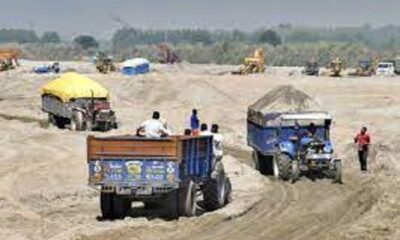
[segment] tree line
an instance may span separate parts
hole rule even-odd
[[[41,58],[56,56],[62,60],[77,60],[73,56],[91,55],[100,49],[114,55],[116,60],[123,60],[130,57],[145,57],[153,60],[157,60],[157,43],[167,43],[180,54],[183,60],[194,63],[238,64],[246,56],[252,53],[256,47],[264,47],[267,52],[267,62],[272,65],[302,65],[307,60],[312,58],[326,62],[330,58],[338,56],[346,59],[350,65],[357,64],[358,59],[367,58],[378,55],[387,57],[391,57],[400,53],[400,26],[386,26],[375,28],[367,24],[359,27],[315,28],[293,26],[289,24],[283,24],[250,32],[237,30],[221,30],[189,29],[162,30],[131,28],[119,28],[110,39],[99,42],[96,36],[84,34],[77,36],[71,41],[62,40],[57,32],[48,31],[38,35],[34,30],[14,29],[0,29],[0,43],[14,42],[21,44],[31,52],[29,56]],[[45,54],[50,50],[54,54]],[[65,57],[60,52],[68,53]],[[77,54],[69,54],[73,52]]]

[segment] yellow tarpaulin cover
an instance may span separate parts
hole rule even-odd
[[[95,98],[109,98],[109,94],[107,90],[102,86],[98,83],[85,76],[73,72],[64,74],[59,78],[54,80],[42,87],[42,94],[49,94],[54,95],[60,98],[64,102],[68,102],[72,99],[83,98],[89,98],[93,96]]]

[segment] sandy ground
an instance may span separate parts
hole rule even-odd
[[[30,73],[31,68],[41,63],[22,62],[23,66],[16,70],[0,73],[0,126],[1,131],[0,162],[0,239],[79,239],[83,240],[100,239],[229,239],[400,239],[400,191],[399,161],[400,133],[398,129],[400,117],[400,77],[346,78],[310,77],[301,76],[299,68],[270,68],[265,74],[246,76],[230,76],[227,71],[236,68],[231,66],[201,65],[184,64],[173,66],[156,65],[150,74],[133,77],[125,77],[115,73],[108,75],[97,74],[91,63],[60,63],[63,68],[72,68],[100,82],[112,92],[112,103],[122,127],[109,133],[110,135],[132,133],[140,122],[150,116],[152,110],[159,110],[176,132],[181,132],[187,125],[190,112],[193,107],[198,107],[202,121],[220,124],[227,142],[225,164],[233,183],[233,202],[225,208],[193,218],[181,218],[177,221],[166,220],[160,213],[144,211],[140,205],[134,205],[131,216],[119,221],[99,221],[98,192],[86,186],[87,178],[85,139],[89,133],[84,132],[78,133],[49,127],[46,122],[47,116],[41,112],[40,87],[57,76],[51,75],[37,75]],[[286,183],[262,176],[252,169],[251,149],[246,146],[246,107],[272,89],[282,84],[291,85],[307,94],[322,107],[335,116],[332,132],[337,154],[344,160],[344,185],[336,185],[327,180],[312,181],[305,178],[295,184]],[[355,147],[351,139],[362,125],[368,126],[374,142],[370,156],[370,172],[366,174],[359,173]]]

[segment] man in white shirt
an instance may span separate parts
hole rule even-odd
[[[140,136],[144,136],[150,138],[158,138],[170,135],[172,133],[167,129],[166,129],[164,124],[160,119],[160,113],[156,111],[153,114],[152,119],[146,121],[142,123],[140,127],[137,130],[137,135]],[[144,134],[142,133],[144,130]]]
[[[208,128],[207,124],[203,123],[202,123],[200,127],[200,131],[199,135],[202,136],[209,136],[213,135],[208,129]]]
[[[211,132],[213,136],[213,147],[214,153],[216,160],[217,161],[221,160],[223,156],[223,143],[224,139],[222,135],[222,134],[219,133],[219,127],[217,124],[213,124],[211,128]]]

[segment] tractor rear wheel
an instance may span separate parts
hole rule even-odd
[[[84,121],[83,118],[83,113],[80,111],[73,111],[70,125],[70,129],[73,131],[79,131],[83,130]]]
[[[185,183],[180,186],[178,192],[178,211],[179,215],[184,216],[190,217],[195,216],[196,212],[197,204],[197,188],[196,184],[192,181],[187,182],[189,183]]]
[[[292,175],[292,161],[290,157],[286,154],[278,154],[276,161],[277,163],[277,167],[279,172],[278,177],[285,181],[286,181],[290,179]]]
[[[298,160],[294,160],[293,162],[292,160],[292,179],[291,177],[292,183],[294,183],[299,180],[300,176],[300,169],[299,162]]]
[[[334,163],[334,170],[335,168],[334,173],[334,183],[338,183],[341,184],[342,182],[342,164],[340,160],[335,160]]]
[[[213,211],[218,209],[224,206],[228,193],[227,195],[227,190],[229,191],[226,177],[223,168],[218,168],[220,169],[215,177],[210,179],[204,183],[202,191],[203,192],[204,204],[206,210],[209,211]],[[222,165],[222,162],[218,163]]]

